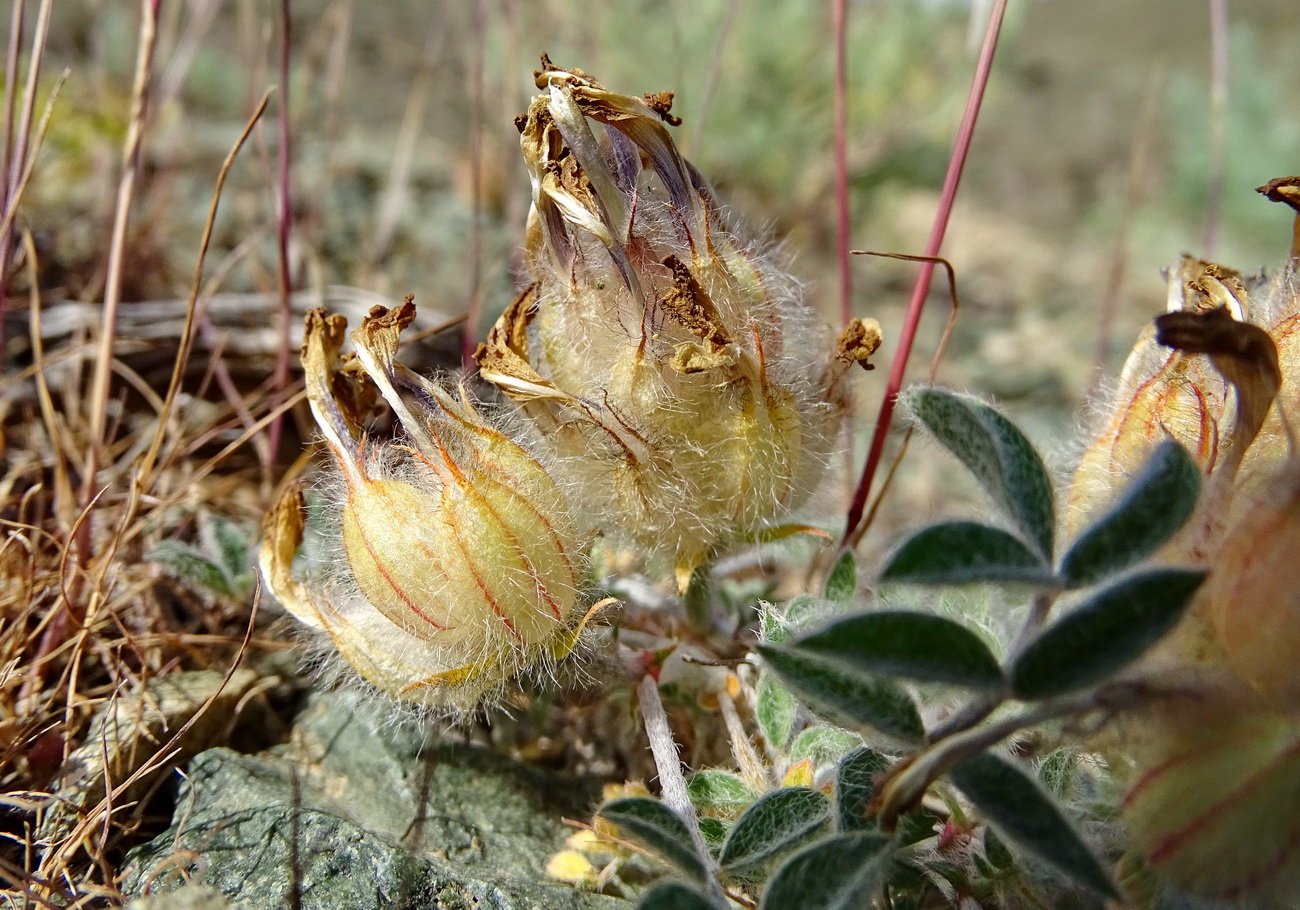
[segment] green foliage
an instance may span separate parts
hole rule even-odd
[[[1130,567],[1153,553],[1180,529],[1195,509],[1200,487],[1200,470],[1189,454],[1178,444],[1170,440],[1159,445],[1114,507],[1091,526],[1070,547],[1061,560],[1061,575],[1067,587],[1076,588],[1094,584]]]
[[[736,775],[716,770],[703,770],[692,775],[688,781],[688,793],[694,806],[699,810],[729,813],[741,810],[755,801],[755,795],[745,783]]]
[[[881,573],[881,581],[917,584],[962,584],[978,582],[1021,582],[1049,584],[1054,580],[1049,564],[1017,537],[1003,530],[975,522],[957,521],[933,525],[917,531],[903,542],[887,562]]]
[[[657,884],[645,893],[637,904],[638,910],[722,910],[721,906],[701,891],[682,882],[670,881]]]
[[[764,910],[783,910],[796,907],[806,910],[852,910],[863,906],[865,896],[877,892],[888,870],[889,856],[889,839],[879,833],[860,831],[830,836],[803,849],[792,856],[777,870],[764,894],[761,906]]]
[[[824,589],[824,595],[827,600],[839,603],[848,603],[855,596],[857,587],[857,570],[855,557],[852,552],[846,551],[835,562],[827,578]]]
[[[1023,699],[1042,699],[1064,694],[1106,679],[1138,658],[1177,623],[1206,574],[1201,571],[1158,569],[1137,573],[1101,590],[1038,635],[1014,661],[1009,671],[1014,694]]]
[[[889,680],[869,677],[846,669],[838,662],[811,655],[805,652],[759,646],[758,650],[767,663],[798,696],[802,696],[811,709],[835,723],[849,728],[874,730],[904,742],[919,742],[924,736],[924,727],[915,702],[903,688]]]
[[[839,557],[829,574],[821,597],[801,596],[762,611],[754,714],[779,776],[783,769],[811,758],[822,790],[791,786],[756,795],[734,774],[706,770],[690,779],[691,798],[703,811],[739,818],[729,829],[719,818],[706,818],[723,879],[758,900],[760,908],[858,908],[880,893],[895,907],[935,906],[960,893],[993,907],[1003,898],[1044,905],[1038,869],[1048,868],[1100,898],[1117,899],[1116,886],[1063,805],[1078,793],[1079,751],[1067,743],[1048,752],[1032,772],[990,750],[1003,737],[1056,719],[1077,717],[1113,704],[1110,686],[1179,621],[1204,577],[1200,571],[1140,566],[1178,531],[1195,509],[1200,475],[1190,456],[1173,442],[1160,445],[1107,513],[1097,518],[1054,562],[1054,490],[1042,460],[1014,425],[983,403],[936,388],[906,395],[916,419],[976,476],[1010,530],[985,522],[949,521],[911,533],[884,564],[880,581],[912,585],[1012,584],[1004,592],[1031,592],[1029,617],[1003,661],[970,626],[934,613],[882,608],[844,615],[859,586],[853,556]],[[927,731],[915,696],[903,683],[952,686],[967,691],[969,701]],[[676,884],[650,907],[713,907],[704,894]],[[691,851],[682,830],[655,827],[661,850]],[[975,839],[976,848],[964,853],[932,847],[957,832]],[[798,730],[800,704],[830,722]],[[1077,601],[1058,617],[1052,614],[1061,593],[1078,589]],[[1009,713],[1012,699],[1029,703],[1022,714]],[[1036,860],[1021,868],[1020,855]]]
[[[791,744],[789,754],[790,763],[796,763],[808,759],[817,767],[834,761],[861,744],[861,737],[836,727],[814,724],[799,733]]]
[[[874,825],[868,817],[868,808],[874,796],[876,778],[885,772],[891,762],[883,754],[869,747],[862,747],[847,755],[839,764],[836,771],[835,793],[837,824],[839,830],[847,832],[871,829]]]
[[[804,787],[791,787],[774,790],[760,798],[743,814],[733,827],[721,851],[719,862],[725,872],[735,874],[747,872],[798,845],[829,820],[831,813],[831,802],[822,792]]]
[[[1048,473],[1038,453],[1020,431],[1003,416],[982,402],[938,388],[923,388],[907,394],[903,399],[919,422],[972,472],[988,494],[1034,545],[1042,557],[1051,558],[1055,523],[1053,488]]]
[[[1075,881],[1106,897],[1118,900],[1119,894],[1100,863],[1053,802],[1037,785],[1032,778],[1006,759],[985,752],[963,762],[951,771],[952,782],[986,818],[1022,849],[1034,855]]]
[[[783,750],[789,741],[794,728],[798,707],[793,695],[771,673],[764,671],[759,678],[756,695],[755,714],[761,732],[767,742],[776,750]]]
[[[637,841],[696,881],[706,881],[708,876],[707,867],[695,847],[686,823],[664,803],[653,799],[641,797],[628,797],[610,802],[600,808],[599,814],[620,827],[620,831]]]
[[[203,516],[200,520],[199,533],[200,543],[199,547],[177,540],[163,540],[148,552],[146,559],[157,563],[191,590],[227,600],[245,601],[251,593],[255,581],[250,549],[254,535],[237,525],[214,516]]]
[[[978,690],[995,690],[1003,687],[1004,679],[997,660],[978,636],[952,620],[924,613],[891,610],[858,614],[838,620],[788,646],[785,650],[834,661],[849,670],[862,674],[867,683],[882,676],[951,684]]]

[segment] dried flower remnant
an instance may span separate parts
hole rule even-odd
[[[1294,809],[1300,794],[1300,649],[1300,590],[1294,585],[1294,562],[1300,550],[1300,461],[1295,450],[1294,428],[1300,413],[1300,290],[1296,283],[1300,241],[1294,241],[1289,261],[1274,279],[1249,279],[1221,266],[1187,257],[1170,280],[1172,307],[1138,343],[1125,367],[1115,408],[1106,430],[1086,453],[1071,488],[1071,503],[1080,513],[1094,506],[1116,473],[1125,473],[1153,444],[1170,435],[1193,451],[1209,477],[1196,518],[1166,549],[1161,558],[1206,565],[1211,571],[1180,626],[1153,652],[1147,664],[1175,690],[1129,724],[1112,751],[1135,773],[1121,811],[1132,841],[1148,862],[1179,887],[1208,898],[1267,901],[1291,893],[1300,880],[1300,826]],[[1300,177],[1272,181],[1258,191],[1300,210]]]
[[[336,462],[341,482],[329,529],[341,558],[333,564],[312,567],[305,581],[294,576],[292,563],[305,533],[305,510],[300,492],[290,492],[268,516],[261,560],[269,589],[299,620],[328,634],[338,652],[363,678],[390,695],[432,707],[466,711],[529,668],[546,668],[573,650],[587,617],[578,587],[584,541],[555,483],[533,457],[481,417],[462,390],[459,398],[395,362],[399,332],[415,317],[410,300],[397,310],[375,307],[352,338],[357,357],[344,368],[340,360],[346,320],[318,310],[308,314],[303,356],[310,406]],[[359,372],[373,382],[400,422],[406,438],[396,444],[368,444],[358,430]]]
[[[532,281],[503,315],[475,356],[483,375],[518,403],[580,510],[647,550],[672,555],[680,583],[719,545],[758,535],[805,499],[822,474],[847,402],[842,377],[854,362],[864,365],[881,341],[875,320],[857,320],[834,349],[792,278],[726,228],[708,184],[680,155],[669,133],[671,92],[637,98],[609,91],[582,71],[560,69],[545,58],[535,81],[543,91],[517,121],[534,196],[527,229],[527,265]]]

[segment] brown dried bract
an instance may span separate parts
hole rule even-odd
[[[1237,389],[1239,405],[1232,435],[1233,447],[1230,464],[1238,463],[1262,426],[1281,386],[1282,378],[1277,348],[1269,333],[1261,327],[1234,319],[1225,304],[1210,310],[1197,311],[1185,310],[1163,314],[1155,319],[1157,342],[1186,353],[1209,355],[1211,362],[1221,375]]]
[[[1271,201],[1284,203],[1300,213],[1300,177],[1295,176],[1272,179],[1264,185],[1255,189]]]
[[[699,338],[711,345],[714,350],[733,343],[717,309],[709,295],[694,277],[687,266],[675,255],[668,255],[662,263],[673,272],[673,286],[660,301],[664,313]]]
[[[872,318],[858,318],[849,323],[841,332],[837,338],[835,353],[836,359],[847,364],[856,362],[865,370],[872,370],[876,367],[869,361],[869,357],[879,349],[883,341],[882,331],[878,321]]]

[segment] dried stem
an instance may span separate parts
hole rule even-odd
[[[119,184],[109,254],[104,303],[104,313],[90,399],[88,445],[83,479],[82,500],[88,504],[93,497],[105,444],[107,405],[120,298],[127,227],[137,177],[149,95],[150,76],[157,37],[157,19],[159,0],[142,0],[142,19],[128,130],[123,149],[123,170]],[[83,524],[83,556],[88,554],[90,522]]]
[[[1205,221],[1201,256],[1213,259],[1221,212],[1225,164],[1226,128],[1229,70],[1229,36],[1227,0],[1209,0],[1211,26],[1210,83],[1210,122],[1209,127]]]
[[[473,358],[482,293],[481,278],[483,195],[482,151],[483,147],[483,126],[482,113],[485,101],[486,8],[482,0],[474,0],[472,16],[473,28],[473,40],[471,52],[471,93],[469,136],[470,146],[469,170],[472,202],[467,255],[468,286],[466,292],[466,312],[468,316],[463,328],[462,343],[462,366],[469,373],[476,368]]]
[[[138,470],[139,485],[143,491],[150,488],[150,476],[163,442],[174,405],[182,384],[183,374],[191,352],[198,309],[198,302],[203,281],[203,270],[213,231],[218,208],[226,178],[240,150],[264,112],[273,90],[268,89],[224,160],[218,175],[196,262],[186,314],[170,383],[158,417],[157,429],[153,440]]]
[[[897,349],[866,462],[847,514],[843,544],[847,545],[857,534],[891,423],[905,371],[929,291],[934,265],[927,261],[921,267],[906,314]],[[1006,6],[1006,0],[996,0],[990,14],[986,34],[965,110],[957,135],[935,220],[925,254],[930,257],[938,257],[962,174],[990,73]]]
[[[938,368],[944,357],[953,331],[959,310],[959,299],[956,287],[955,270],[949,261],[942,257],[928,257],[897,253],[869,251],[852,251],[854,255],[866,255],[910,261],[927,262],[943,266],[948,277],[951,305],[950,313],[930,364],[927,382],[933,384],[936,380]],[[867,530],[871,527],[905,455],[914,432],[914,427],[909,426],[905,433],[880,489],[865,516],[858,524],[857,529],[847,542],[847,549],[856,549]]]
[[[291,307],[292,285],[289,256],[290,230],[292,220],[290,183],[291,137],[289,114],[289,63],[291,31],[290,0],[280,0],[281,35],[279,65],[279,93],[278,116],[279,139],[278,160],[279,194],[278,206],[279,212],[278,250],[279,270],[279,318],[281,341],[276,354],[273,395],[271,402],[273,410],[283,401],[288,384],[291,349],[291,327],[293,320]],[[268,427],[268,472],[277,457],[282,429],[282,417],[278,414]]]
[[[6,65],[6,79],[3,121],[3,171],[0,175],[0,198],[6,213],[16,209],[21,195],[21,187],[30,175],[28,146],[40,72],[42,64],[53,0],[43,0],[38,15],[24,93],[21,119],[15,134],[13,118],[17,87],[17,74],[22,39],[25,2],[14,2]],[[4,229],[0,231],[0,368],[5,364],[6,322],[8,306],[8,281],[14,245],[11,241],[12,215],[8,215]]]
[[[840,325],[847,325],[852,317],[850,255],[850,219],[847,162],[847,0],[833,0],[833,23],[835,46],[834,106],[834,154],[837,236],[836,254],[838,270],[840,303]]]

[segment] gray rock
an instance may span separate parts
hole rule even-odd
[[[157,894],[132,901],[125,906],[124,910],[242,910],[238,906],[229,902],[219,891],[205,886],[184,886],[173,891]]]
[[[626,901],[583,893],[547,878],[543,868],[570,832],[561,817],[586,817],[598,799],[596,783],[566,777],[408,727],[375,730],[354,698],[336,693],[315,695],[296,725],[292,743],[255,756],[214,748],[195,757],[181,786],[171,829],[129,855],[121,887],[129,895],[165,893],[189,880],[214,888],[237,906],[251,910],[298,907],[310,910],[393,908],[464,910],[614,910],[631,906]]]

